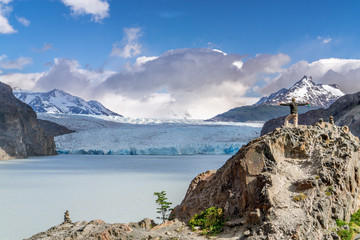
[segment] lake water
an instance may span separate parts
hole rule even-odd
[[[0,240],[13,240],[27,238],[62,222],[65,210],[69,210],[72,221],[101,219],[108,223],[138,221],[146,217],[155,219],[157,215],[154,192],[165,190],[169,201],[173,203],[173,207],[179,204],[184,197],[190,181],[198,174],[207,170],[218,169],[232,156],[226,155],[203,155],[157,156],[152,155],[132,156],[106,155],[102,156],[84,155],[61,155],[49,157],[38,157],[5,161],[0,161]]]

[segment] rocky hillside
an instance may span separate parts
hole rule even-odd
[[[155,227],[151,220],[146,219],[138,223],[118,224],[107,224],[100,220],[72,223],[67,221],[44,232],[35,235],[29,239],[67,239],[72,240],[79,239],[105,239],[109,240],[124,239],[204,239],[204,237],[191,231],[186,224],[191,217],[210,207],[222,207],[226,215],[227,221],[225,231],[215,238],[231,240],[244,239],[256,240],[265,239],[275,239],[279,240],[298,239],[316,240],[321,239],[335,240],[340,239],[335,230],[337,218],[348,222],[352,213],[360,208],[360,163],[359,154],[360,146],[359,139],[350,132],[347,127],[340,127],[327,123],[316,126],[302,126],[298,128],[279,128],[271,133],[253,140],[243,147],[219,169],[206,172],[198,175],[191,183],[184,199],[172,212],[177,219]]]
[[[299,114],[299,124],[305,124],[312,125],[320,119],[318,118],[323,118],[326,122],[330,116],[334,116],[334,120],[337,125],[342,126],[347,125],[352,133],[360,138],[360,92],[357,93],[346,95],[340,98],[335,102],[327,109],[323,109],[323,108],[307,112],[303,114]],[[265,123],[261,131],[261,135],[266,134],[283,125],[286,116],[275,118],[270,120]],[[286,109],[289,111],[289,107],[283,107]]]
[[[210,171],[199,175],[191,183],[182,203],[174,209],[173,214],[182,221],[187,221],[195,214],[207,208],[214,206],[223,208],[226,215],[236,228],[237,234],[241,239],[306,239],[310,240],[327,239],[339,239],[336,233],[331,230],[336,226],[335,219],[350,220],[351,214],[360,208],[359,139],[350,133],[346,127],[338,127],[327,123],[320,126],[304,126],[300,128],[280,128],[271,133],[250,142],[231,158],[218,170],[214,172]]]
[[[0,82],[0,126],[1,130],[0,135],[0,160],[15,158],[21,158],[29,156],[33,156],[52,155],[56,154],[55,147],[54,138],[44,133],[43,129],[39,124],[36,114],[31,107],[17,99],[12,93],[12,89],[7,85]]]

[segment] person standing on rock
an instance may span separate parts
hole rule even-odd
[[[287,127],[289,126],[289,122],[292,118],[293,120],[295,128],[296,127],[298,127],[298,106],[306,106],[306,105],[310,106],[309,102],[305,103],[296,103],[294,96],[291,103],[278,103],[278,105],[283,106],[290,106],[290,113],[285,119],[284,126]]]

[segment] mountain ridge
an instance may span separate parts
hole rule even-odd
[[[315,84],[313,81],[311,76],[309,77],[305,76],[288,89],[283,88],[276,92],[271,94],[267,97],[263,97],[256,103],[253,105],[267,104],[271,105],[275,105],[280,102],[290,102],[293,97],[295,97],[297,102],[309,102],[312,106],[327,107],[337,100],[341,96],[345,95],[339,88],[336,84],[332,84],[328,85],[324,84]]]
[[[88,101],[76,96],[70,94],[62,90],[58,89],[54,89],[48,92],[33,92],[15,91],[14,94],[18,99],[26,103],[32,107],[36,113],[47,113],[70,114],[83,114],[96,115],[115,116],[123,116],[110,110],[106,108],[99,102],[94,100]]]

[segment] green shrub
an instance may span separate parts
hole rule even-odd
[[[358,211],[351,215],[351,219],[350,222],[354,223],[359,226],[360,226],[360,208]]]
[[[353,236],[353,235],[352,231],[350,231],[343,229],[341,229],[337,231],[337,233],[342,240],[351,240]]]
[[[351,215],[351,219],[349,223],[339,219],[336,220],[336,224],[338,227],[336,232],[342,240],[351,240],[356,233],[359,233],[360,228],[358,224],[360,223],[360,210],[357,211],[357,212]],[[347,225],[348,226],[348,230],[343,227]]]
[[[348,223],[339,219],[336,219],[336,223],[338,227],[342,227],[343,226],[348,225]]]
[[[200,227],[201,230],[204,235],[209,234],[217,234],[221,232],[222,232],[224,224],[225,224],[225,219],[223,211],[221,208],[212,207],[202,211],[200,214],[196,214],[190,219],[189,224],[193,230],[197,229],[194,227]]]

